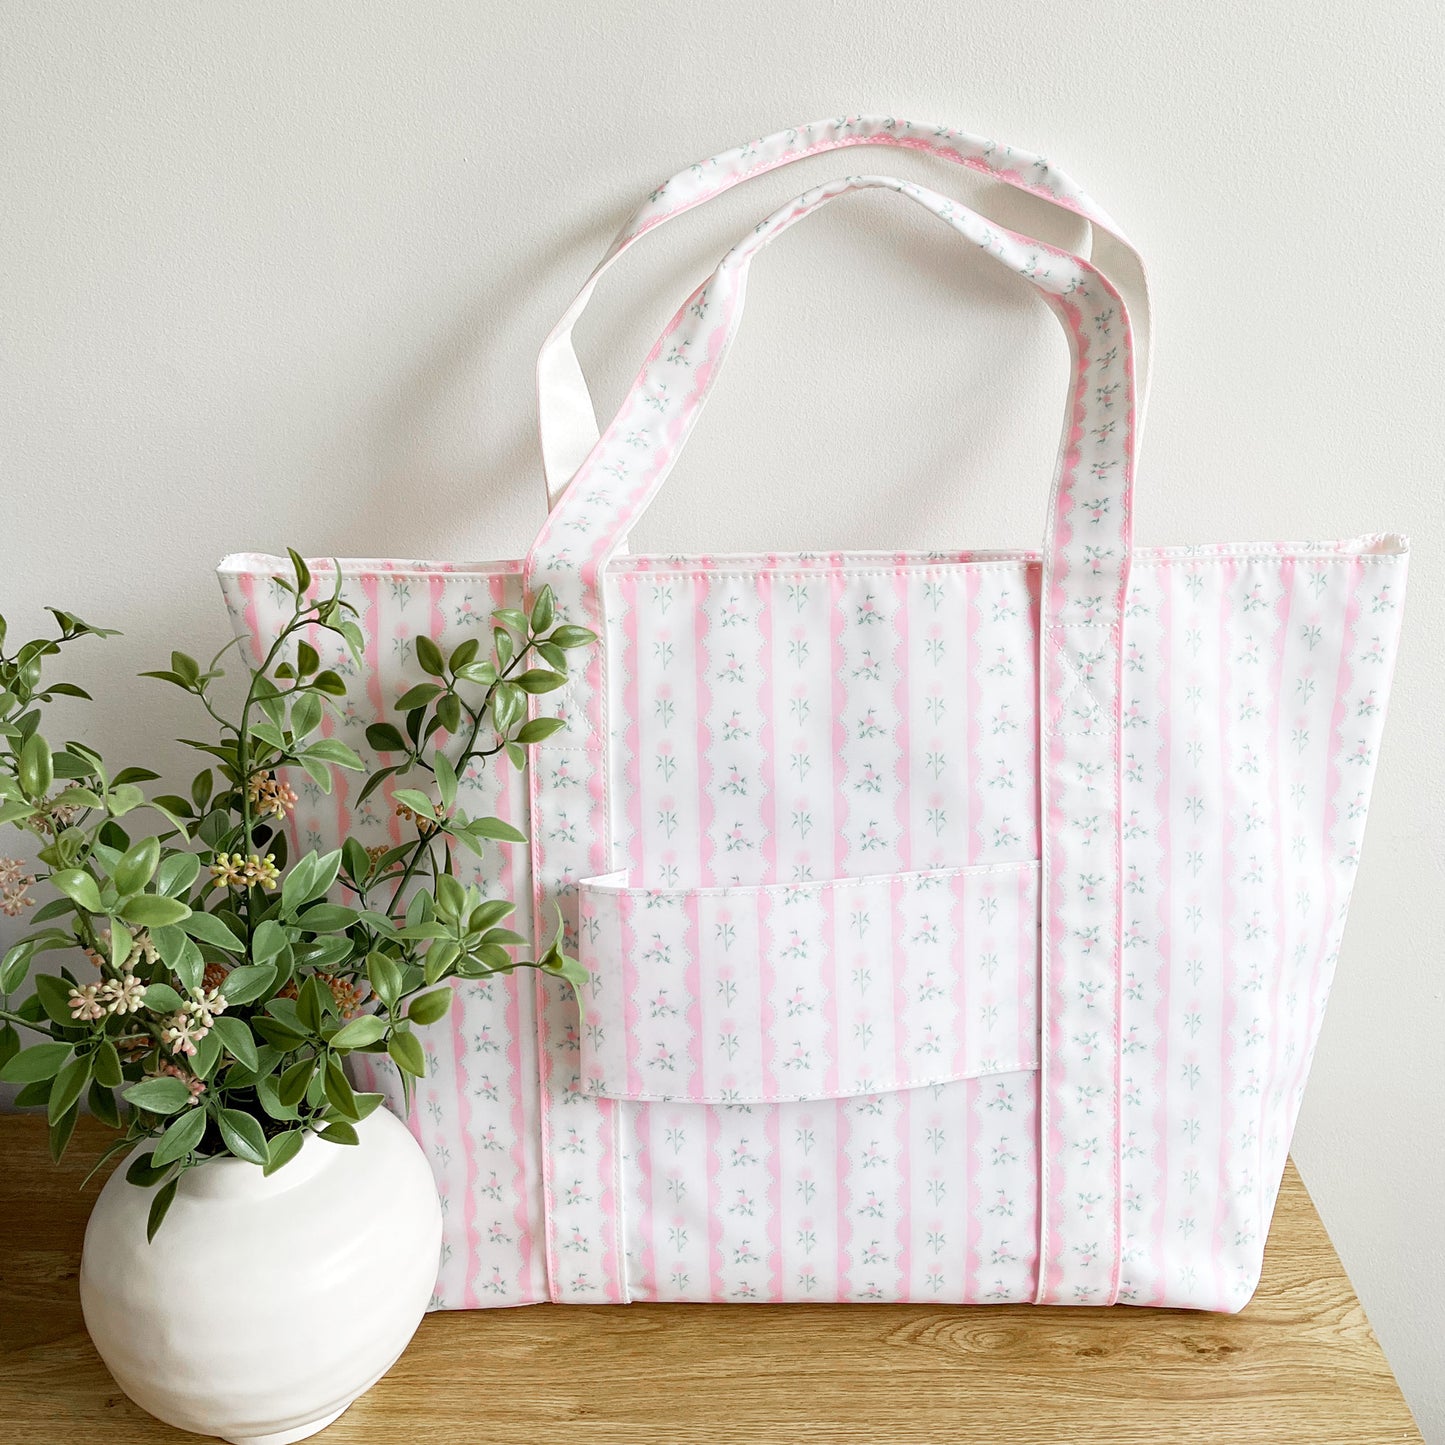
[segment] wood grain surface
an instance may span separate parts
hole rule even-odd
[[[1422,1440],[1358,1301],[1292,1163],[1281,1192],[1258,1295],[1241,1315],[1230,1317],[1169,1311],[900,1306],[722,1306],[540,1307],[430,1315],[395,1369],[319,1438],[325,1445],[438,1444],[698,1445],[702,1442],[985,1442],[989,1445],[1157,1445],[1175,1441],[1196,1445],[1375,1445]],[[77,1296],[80,1244],[97,1185],[76,1191],[102,1131],[84,1120],[62,1169],[50,1165],[40,1121],[31,1117],[0,1116],[0,1439],[8,1445],[136,1445],[197,1439],[152,1420],[120,1394],[84,1333]]]

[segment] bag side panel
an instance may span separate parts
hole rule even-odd
[[[1274,1202],[1333,970],[1356,868],[1393,659],[1406,560],[1400,552],[1176,557],[1135,565],[1127,621],[1124,754],[1123,1204],[1125,1301],[1237,1311],[1254,1292]]]
[[[443,1254],[432,1307],[451,1308],[522,1304],[547,1299],[538,1135],[535,994],[530,972],[454,985],[459,998],[447,1019],[420,1034],[427,1057],[427,1077],[418,1083],[406,1121],[431,1161],[443,1203]],[[398,569],[343,570],[342,596],[355,607],[366,645],[359,667],[335,637],[321,632],[311,639],[327,665],[345,678],[347,694],[339,727],[325,726],[361,754],[370,768],[382,762],[366,743],[365,728],[374,721],[401,721],[390,704],[408,688],[426,678],[414,656],[417,636],[431,636],[449,650],[471,635],[490,648],[492,609],[520,606],[521,580],[516,567],[481,573],[408,565]],[[370,846],[401,842],[407,827],[390,801],[395,778],[358,805],[361,775],[343,773],[329,796],[303,774],[289,780],[300,796],[292,822],[295,849],[334,850],[350,835]],[[259,662],[289,616],[289,597],[271,582],[264,558],[245,568],[222,570],[222,589],[236,632],[249,638]],[[509,924],[525,936],[531,932],[529,855],[525,847],[492,846],[463,881],[520,902]],[[504,763],[462,778],[457,801],[471,814],[494,814],[528,831],[524,778]],[[394,1111],[401,1115],[401,1088],[391,1063],[358,1058],[358,1084],[383,1091]],[[318,586],[328,586],[325,564],[317,564]]]

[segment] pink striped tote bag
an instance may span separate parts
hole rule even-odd
[[[945,128],[848,117],[782,133],[699,163],[656,190],[627,224],[543,349],[538,374],[550,514],[526,561],[475,565],[359,561],[340,564],[368,640],[350,742],[419,676],[413,638],[488,637],[488,612],[551,586],[565,615],[602,639],[564,690],[531,700],[536,714],[565,719],[526,774],[470,777],[468,803],[522,823],[531,845],[487,859],[478,880],[532,900],[536,927],[561,915],[591,978],[581,993],[535,976],[465,984],[409,1120],[432,1159],[448,1208],[438,1305],[677,1300],[1125,1303],[1236,1310],[1250,1297],[1343,930],[1382,728],[1407,569],[1401,537],[1139,549],[1130,536],[1149,320],[1142,268],[1117,227],[1067,179],[1038,159]],[[883,190],[919,205],[1036,290],[1062,324],[1072,370],[1041,550],[678,558],[630,555],[626,538],[676,462],[731,348],[756,254],[822,205],[855,190]],[[1091,260],[1005,230],[928,188],[884,175],[852,174],[808,191],[755,228],[679,308],[608,427],[598,429],[569,334],[603,270],[652,227],[757,174],[819,152],[861,145],[919,150],[1042,197],[1091,222]],[[356,808],[310,789],[297,816],[304,845],[383,840],[396,821],[383,797]],[[268,584],[278,560],[247,554],[221,564],[235,624],[264,649],[282,615]]]

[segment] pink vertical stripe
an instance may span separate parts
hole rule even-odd
[[[1159,783],[1156,792],[1160,884],[1158,910],[1159,922],[1155,1060],[1158,1067],[1156,1086],[1154,1186],[1157,1225],[1154,1246],[1154,1291],[1149,1303],[1162,1304],[1170,1297],[1166,1266],[1170,1129],[1169,1090],[1169,1009],[1173,959],[1173,864],[1170,821],[1172,801],[1172,740],[1170,722],[1173,710],[1171,661],[1173,605],[1169,570],[1160,569],[1160,642],[1156,660],[1158,668]]]
[[[897,1128],[896,1183],[895,1196],[897,1211],[896,1239],[898,1248],[896,1298],[910,1298],[912,1275],[912,1212],[915,1205],[912,1196],[911,1103],[913,1091],[905,1089],[896,1094],[899,1111]],[[890,972],[894,982],[893,1008],[895,1077],[905,1077],[908,1072],[908,1009],[906,960],[908,947],[905,904],[906,888],[902,881],[895,879],[890,886],[892,949]],[[904,837],[907,832],[905,815]],[[906,859],[901,864],[907,870]]]
[[[1284,1006],[1288,960],[1288,928],[1285,895],[1287,844],[1285,833],[1288,800],[1287,753],[1280,718],[1293,598],[1295,563],[1292,558],[1282,558],[1278,567],[1281,592],[1274,611],[1279,623],[1273,640],[1276,651],[1268,711],[1274,803],[1271,813],[1275,896],[1274,900],[1272,1004],[1269,1029],[1270,1067],[1263,1084],[1262,1120],[1259,1137],[1260,1177],[1259,1230],[1266,1229],[1265,1202],[1273,1197],[1265,1186],[1262,1165],[1263,1155],[1273,1123],[1285,1117],[1285,1105],[1271,1097],[1280,1087],[1280,1046],[1287,1029]]]
[[[619,932],[619,954],[622,966],[621,979],[604,981],[603,987],[621,987],[623,999],[623,1013],[627,1045],[625,1050],[628,1093],[635,1094],[643,1093],[644,1085],[638,1065],[637,1053],[631,1042],[641,1037],[641,1013],[638,997],[639,986],[636,966],[637,940],[633,924],[634,895],[629,892],[621,892],[616,901]],[[689,928],[693,934],[696,930],[696,903],[690,899]]]
[[[830,597],[830,668],[832,680],[833,754],[831,761],[831,791],[835,809],[833,878],[847,877],[848,843],[845,831],[847,816],[845,748],[847,733],[844,711],[846,703],[844,636],[847,623],[843,599],[844,579],[838,567],[842,559],[834,555],[829,577]],[[836,1120],[837,1222],[836,1299],[848,1299],[851,1291],[850,1262],[851,1228],[848,1211],[852,1200],[849,1149],[851,1131],[847,1099],[834,1102]],[[829,947],[833,976],[828,1019],[833,1036],[841,1041],[843,1024],[838,1012],[839,983],[845,964],[840,957],[833,910],[828,909]],[[838,1089],[840,1060],[836,1049],[825,1079],[825,1089],[833,1094]]]
[[[714,884],[712,827],[714,814],[710,791],[712,734],[710,725],[711,691],[708,679],[710,656],[709,580],[700,575],[693,581],[692,614],[694,621],[694,638],[698,837],[697,882],[704,886]],[[709,1298],[725,1299],[725,1265],[722,1249],[722,1171],[720,1114],[715,1108],[706,1111]],[[689,898],[687,905],[689,960],[697,960],[702,947],[696,898]],[[695,963],[689,963],[688,996],[691,1001],[699,997]],[[701,1014],[690,1004],[690,1025],[696,1012],[697,1037],[701,1038]]]
[[[648,836],[642,818],[643,799],[638,598],[639,582],[636,574],[625,573],[616,580],[621,606],[621,653],[619,661],[625,729],[622,750],[627,805],[625,863],[632,879],[650,880],[653,860],[647,856]],[[657,1222],[654,1204],[656,1153],[653,1134],[657,1111],[645,1106],[631,1110],[637,1155],[635,1161],[641,1198],[639,1280],[638,1294],[644,1299],[657,1298]],[[636,984],[632,966],[636,941],[625,935],[622,946],[623,979],[604,981],[603,987],[622,986],[629,1010],[636,1011]],[[630,932],[631,899],[619,899],[619,912],[624,905]],[[695,1024],[692,1035],[695,1051],[700,1052],[701,1040]],[[629,1075],[636,1073],[628,1045]]]
[[[463,1308],[478,1308],[480,1303],[475,1286],[481,1263],[480,1239],[476,1219],[477,1191],[477,1164],[471,1120],[470,1093],[471,1080],[466,1062],[467,1047],[465,1029],[467,996],[477,988],[476,984],[453,980],[454,1001],[450,1012],[453,1072],[457,1113],[455,1134],[460,1142],[465,1162],[465,1185],[462,1200],[467,1258],[463,1274]],[[430,578],[430,636],[440,644],[448,627],[442,603],[447,581],[442,574]],[[439,748],[443,742],[439,735],[434,741]]]
[[[526,1117],[525,1100],[535,1087],[524,1062],[521,1004],[522,977],[515,975],[495,980],[493,986],[505,989],[506,1004],[504,1020],[507,1042],[507,1069],[512,1137],[510,1153],[515,1222],[520,1263],[517,1286],[520,1299],[530,1302],[533,1294],[533,1231],[528,1144],[530,1140]],[[513,794],[520,782],[510,771],[498,767],[497,816],[503,821],[525,827],[526,819],[517,820]],[[512,845],[503,845],[501,896],[510,900],[516,897],[516,872]],[[488,580],[494,609],[506,606],[507,577],[499,575]]]
[[[1326,802],[1319,856],[1324,872],[1325,899],[1319,940],[1312,953],[1317,965],[1308,982],[1308,1018],[1289,1088],[1286,1122],[1291,1128],[1295,1095],[1304,1085],[1321,1021],[1320,1016],[1334,966],[1333,955],[1338,945],[1336,874],[1339,857],[1340,789],[1340,762],[1343,755],[1347,700],[1353,677],[1351,656],[1363,600],[1365,566],[1357,557],[1347,564],[1346,573],[1349,598],[1346,608],[1327,745],[1324,790]]]
[[[1239,1183],[1232,1170],[1235,1084],[1233,1077],[1235,1054],[1232,1037],[1237,1018],[1236,907],[1234,880],[1237,867],[1234,807],[1237,762],[1230,747],[1231,730],[1229,712],[1232,690],[1230,625],[1234,608],[1238,563],[1233,558],[1225,559],[1219,589],[1217,676],[1217,725],[1220,747],[1221,809],[1219,849],[1221,864],[1220,931],[1221,959],[1220,1106],[1221,1112],[1216,1186],[1217,1194],[1213,1256],[1216,1268],[1216,1301],[1223,1308],[1229,1300],[1229,1285],[1224,1273],[1225,1238],[1231,1203]]]
[[[770,557],[766,571],[757,579],[758,594],[760,759],[762,883],[779,883],[774,715],[774,578],[771,572],[776,559]],[[779,1109],[775,1106],[764,1110],[765,1167],[768,1183],[768,1234],[770,1297],[777,1302],[783,1298],[782,1223],[782,1189],[784,1162],[779,1146]],[[779,1092],[775,1034],[776,1009],[771,920],[772,895],[764,894],[759,908],[758,929],[764,1060],[764,1077],[772,1094]]]
[[[966,810],[965,855],[959,861],[972,867],[980,861],[985,843],[981,767],[981,716],[983,707],[978,670],[981,664],[980,630],[983,622],[980,595],[984,574],[978,567],[966,570],[965,649],[964,661],[966,712],[963,727],[967,781],[964,799]],[[983,1290],[979,1278],[985,1200],[981,1183],[984,1173],[981,1160],[974,1156],[987,1130],[983,1089],[966,1086],[962,1092],[964,1105],[959,1112],[959,1123],[965,1132],[965,1206],[962,1224],[965,1231],[964,1298]],[[965,1052],[975,1009],[961,972],[956,989],[958,1045]],[[966,891],[961,877],[956,881],[956,947],[963,951],[972,923],[965,911]]]

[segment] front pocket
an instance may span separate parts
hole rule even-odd
[[[1038,862],[1031,861],[798,884],[670,890],[630,888],[623,872],[580,882],[580,958],[592,976],[581,1034],[582,1074],[588,1088],[613,1099],[718,1104],[799,1101],[866,1095],[1037,1068]]]

